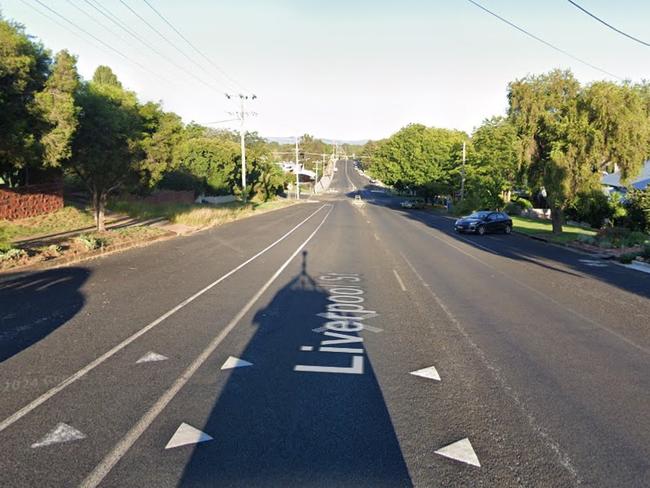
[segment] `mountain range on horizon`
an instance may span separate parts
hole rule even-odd
[[[329,144],[335,144],[363,145],[367,143],[370,139],[351,140],[335,139],[320,138],[324,143]],[[277,137],[271,136],[264,136],[265,139],[271,142],[276,142],[280,144],[292,144],[295,142],[295,138],[291,136],[287,137],[283,137],[281,136]]]

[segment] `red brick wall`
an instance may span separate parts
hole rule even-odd
[[[19,187],[10,189],[5,187],[0,187],[0,219],[14,220],[43,214],[53,212],[62,208],[64,204],[63,199],[63,184],[61,180],[56,182]]]

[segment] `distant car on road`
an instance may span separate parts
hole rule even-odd
[[[478,211],[456,220],[454,227],[457,232],[472,232],[481,235],[490,232],[503,232],[510,235],[512,228],[512,220],[506,213],[495,211]]]
[[[425,204],[424,200],[418,199],[414,199],[416,200],[405,200],[400,203],[401,208],[411,208],[420,209],[424,208]]]

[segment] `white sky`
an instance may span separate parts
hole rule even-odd
[[[213,61],[259,97],[248,109],[260,115],[250,120],[250,128],[266,136],[288,136],[309,132],[319,137],[352,140],[385,137],[411,122],[470,131],[486,117],[505,113],[507,82],[531,73],[541,73],[557,67],[571,69],[582,82],[610,78],[527,37],[463,0],[348,0],[232,0],[149,0],[167,19]],[[99,63],[111,66],[126,87],[137,92],[142,100],[162,100],[165,108],[179,113],[187,123],[192,120],[202,123],[230,118],[226,111],[233,109],[222,93],[241,91],[195,53],[141,0],[96,0],[156,49],[185,69],[171,65],[90,7],[91,0],[39,0],[154,73],[143,70],[81,33],[81,39],[35,11],[34,7],[57,18],[34,0],[0,0],[2,16],[25,24],[29,33],[41,39],[53,52],[65,48],[79,56],[79,71],[87,79]],[[650,49],[609,30],[563,0],[479,0],[482,4],[550,42],[616,75],[636,81],[650,77]],[[649,42],[650,1],[577,0],[582,5],[628,33]],[[128,11],[122,1],[134,9],[205,70],[201,70]],[[78,10],[82,9],[113,32],[113,34]],[[215,89],[211,89],[188,75],[189,71]]]

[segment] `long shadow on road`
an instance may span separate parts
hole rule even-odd
[[[215,441],[197,445],[184,471],[180,486],[279,486],[286,487],[339,486],[400,487],[412,485],[377,378],[365,353],[363,374],[337,374],[293,371],[297,364],[350,367],[350,353],[301,352],[301,346],[314,346],[315,352],[321,340],[329,338],[311,329],[322,327],[327,320],[316,315],[327,310],[329,292],[307,272],[305,252],[302,271],[277,293],[266,307],[257,312],[254,319],[255,333],[239,356],[254,366],[233,369],[202,429],[214,437]],[[358,338],[358,333],[345,333]],[[358,343],[346,347],[360,347]]]
[[[84,268],[68,267],[6,278],[0,284],[0,363],[37,343],[73,317],[84,305],[85,299],[80,289],[90,275],[90,271]]]
[[[476,248],[510,260],[524,262],[544,269],[579,278],[585,275],[628,292],[636,294],[644,298],[650,298],[650,275],[620,267],[614,264],[597,266],[589,266],[580,261],[592,259],[587,255],[582,255],[567,249],[537,241],[527,237],[515,235],[491,234],[487,236],[459,235],[453,230],[453,220],[421,210],[408,210],[399,208],[398,199],[367,200],[367,203],[391,208],[396,212],[407,218],[417,221],[437,230],[451,238],[461,241]]]

